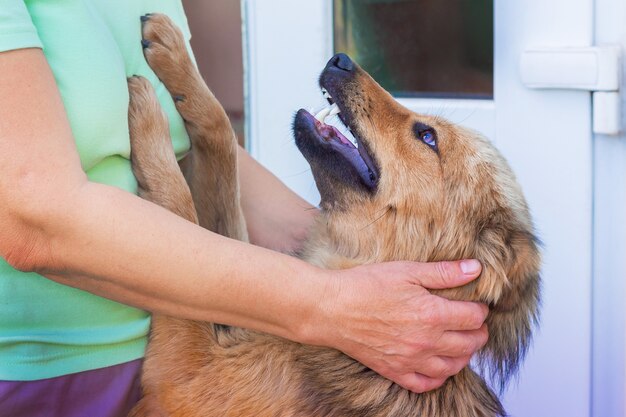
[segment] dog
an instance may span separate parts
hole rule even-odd
[[[497,395],[484,379],[491,379],[501,390],[519,368],[538,320],[540,300],[540,252],[525,198],[507,162],[483,136],[438,117],[416,114],[403,107],[350,58],[340,53],[330,60],[320,76],[320,84],[330,107],[317,117],[304,110],[297,111],[293,124],[296,145],[310,164],[321,198],[319,217],[299,257],[323,268],[346,268],[361,264],[394,260],[431,261],[476,258],[484,265],[480,278],[460,288],[433,291],[452,300],[469,300],[489,304],[489,341],[478,353],[475,372],[468,366],[436,390],[421,394],[409,392],[335,349],[304,345],[245,329],[155,315],[142,376],[143,396],[131,416],[346,417],[481,417],[506,415]],[[165,15],[152,14],[141,18],[145,58],[172,96],[189,132],[193,150],[178,165],[172,150],[166,120],[148,81],[140,77],[130,77],[129,129],[131,134],[132,166],[138,182],[140,196],[208,229],[235,239],[248,240],[240,204],[236,165],[237,142],[225,112],[201,78],[187,52],[181,33]],[[355,136],[356,146],[337,129],[324,123],[324,115],[335,112]]]

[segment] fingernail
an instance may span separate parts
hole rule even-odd
[[[460,266],[460,267],[462,271],[465,275],[473,275],[480,271],[481,267],[481,265],[479,261],[471,259],[472,260],[467,260],[461,261]]]

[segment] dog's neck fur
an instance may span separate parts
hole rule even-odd
[[[439,219],[413,216],[407,216],[403,209],[391,205],[367,216],[357,219],[349,212],[324,212],[317,220],[318,224],[313,229],[302,254],[302,258],[315,265],[329,269],[342,269],[364,264],[398,260],[430,261],[434,250],[441,240],[442,225]],[[397,241],[399,236],[407,236],[407,233],[415,238],[410,246]],[[337,217],[350,217],[352,221],[337,221]],[[389,219],[393,215],[393,228],[389,224]]]

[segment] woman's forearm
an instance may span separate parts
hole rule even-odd
[[[317,214],[318,210],[291,190],[270,172],[256,161],[244,150],[239,148],[238,160],[241,189],[241,202],[248,228],[251,243],[284,252],[298,252]]]
[[[57,281],[148,310],[184,318],[230,324],[263,331],[298,340],[301,332],[300,326],[304,325],[316,307],[324,289],[321,270],[288,256],[222,237],[207,231],[131,194],[99,184],[86,183],[62,209],[56,211],[56,218],[49,213],[47,218],[45,246],[49,252],[40,258],[48,260],[39,267],[44,274]]]

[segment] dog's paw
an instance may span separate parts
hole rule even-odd
[[[142,28],[142,38],[141,43],[146,60],[152,69],[169,90],[175,102],[184,101],[185,94],[183,82],[189,79],[189,75],[196,72],[186,47],[183,34],[167,15],[154,13],[141,16]]]
[[[153,171],[161,168],[162,164],[176,164],[169,134],[169,126],[167,117],[160,105],[153,87],[147,79],[139,76],[128,77],[129,99],[128,119],[131,148],[131,157],[132,167],[141,189],[145,190],[151,188],[149,183]]]
[[[132,150],[138,153],[144,153],[148,152],[157,145],[156,141],[169,144],[169,126],[167,116],[161,107],[153,87],[146,78],[139,76],[128,77],[129,101],[128,117],[129,119],[129,130]]]

